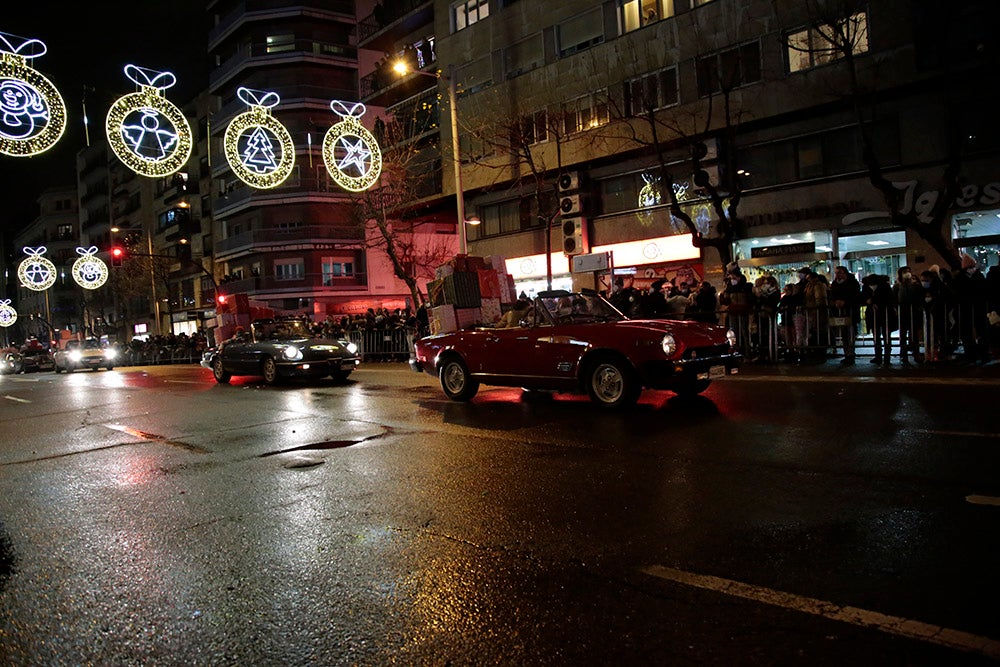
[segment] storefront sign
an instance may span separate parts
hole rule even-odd
[[[835,217],[840,218],[847,214],[861,210],[861,203],[857,201],[849,201],[798,209],[792,209],[770,213],[740,216],[741,221],[748,227],[755,227],[783,223],[805,221]]]
[[[762,258],[791,255],[806,254],[815,253],[815,242],[802,242],[775,246],[755,247],[751,248],[751,258]]]
[[[917,194],[918,181],[914,180],[905,182],[893,182],[894,187],[903,191],[904,197],[900,212],[904,214],[914,213],[919,221],[926,223],[931,223],[933,210],[941,195],[941,190],[926,190]],[[1000,203],[1000,182],[993,181],[981,186],[973,183],[964,185],[953,203],[954,207],[961,208],[968,208],[976,206],[992,206]]]

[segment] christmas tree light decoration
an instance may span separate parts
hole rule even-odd
[[[17,321],[17,311],[10,305],[11,301],[8,299],[0,301],[0,327],[10,327]]]
[[[335,100],[331,102],[331,109],[343,119],[331,127],[325,136],[323,144],[323,158],[328,172],[337,184],[348,191],[361,192],[371,187],[379,177],[382,166],[382,156],[376,139],[367,129],[362,126],[359,119],[366,111],[365,105],[359,102],[349,107],[343,102]]]
[[[107,280],[109,274],[108,265],[94,254],[99,250],[95,245],[88,248],[77,247],[76,252],[81,255],[74,263],[71,271],[75,282],[85,289],[96,289],[102,286]]]
[[[19,264],[17,274],[22,286],[35,291],[45,291],[55,283],[57,276],[57,269],[51,261],[42,256],[47,250],[43,245],[37,248],[24,247],[23,251],[29,256]]]
[[[286,180],[294,165],[295,150],[291,135],[285,127],[273,117],[270,110],[280,102],[280,97],[274,92],[261,91],[240,87],[237,92],[238,97],[249,106],[249,110],[235,117],[228,126],[224,138],[224,143],[226,158],[235,175],[250,186],[263,189],[276,187]]]
[[[16,157],[29,157],[44,152],[53,146],[63,134],[67,123],[65,103],[55,86],[45,77],[28,65],[28,60],[44,55],[48,49],[41,40],[20,38],[0,32],[0,153]],[[23,40],[17,47],[11,42]]]
[[[192,134],[189,124],[181,111],[164,97],[162,92],[176,83],[176,78],[171,72],[159,72],[127,64],[124,70],[126,76],[140,87],[140,91],[119,97],[109,111],[106,122],[107,137],[114,152],[125,165],[138,174],[150,177],[163,177],[174,173],[185,165],[190,156],[192,148]]]

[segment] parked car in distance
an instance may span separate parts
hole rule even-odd
[[[535,297],[516,327],[503,328],[476,327],[417,339],[410,362],[412,369],[439,377],[443,392],[454,401],[467,401],[474,397],[481,384],[521,387],[527,390],[587,393],[593,401],[604,408],[620,408],[636,403],[643,388],[668,389],[680,395],[695,395],[705,390],[713,380],[737,373],[742,359],[735,348],[736,335],[724,327],[680,320],[630,320],[594,291],[572,292],[559,290],[543,292]]]
[[[318,378],[329,376],[339,381],[346,380],[360,362],[357,345],[348,341],[313,337],[306,319],[291,318],[287,319],[263,319],[252,322],[248,331],[241,331],[227,341],[203,354],[201,365],[211,369],[217,382],[225,384],[235,375],[261,376],[267,384],[275,384],[286,378],[297,377]]]
[[[113,370],[117,356],[117,351],[114,347],[103,345],[98,339],[90,338],[82,340],[68,340],[64,347],[54,353],[54,369],[57,374],[64,371],[69,372],[79,368],[88,368],[92,370],[97,370],[101,367],[105,367],[108,371]]]
[[[44,372],[54,370],[55,366],[53,356],[51,352],[43,348],[22,350],[21,355],[24,373],[35,372]]]
[[[0,374],[14,374],[22,372],[23,366],[23,361],[20,353],[12,351],[7,351],[0,354]]]

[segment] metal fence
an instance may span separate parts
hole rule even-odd
[[[409,358],[414,332],[405,328],[383,330],[375,329],[356,330],[347,332],[348,340],[357,345],[359,354],[364,361],[404,361]]]

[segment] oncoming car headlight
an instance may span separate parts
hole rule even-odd
[[[105,348],[103,352],[105,359],[111,360],[117,357],[117,350],[113,348]]]
[[[358,351],[358,347],[355,343],[351,342],[346,345],[347,350],[350,354],[354,354]]]
[[[732,348],[735,348],[737,344],[737,339],[736,335],[734,331],[730,329],[726,333],[726,337],[729,344]]]
[[[661,346],[664,352],[668,357],[674,355],[677,350],[677,346],[676,341],[673,335],[668,333],[664,335],[661,341]]]
[[[287,360],[291,361],[295,361],[303,358],[302,350],[295,346],[286,346],[283,350],[283,355]]]
[[[69,352],[68,356],[70,360],[76,362],[82,360],[82,352],[78,350],[73,350]]]

